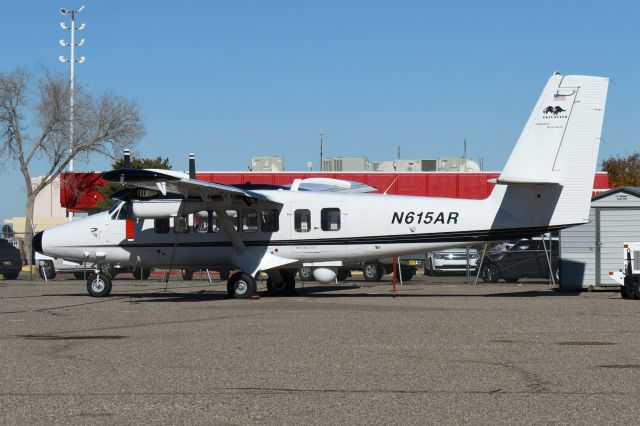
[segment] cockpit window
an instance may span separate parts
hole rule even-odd
[[[123,220],[128,218],[129,204],[125,203],[123,203],[123,204],[119,211],[117,215],[117,219],[119,220]]]
[[[120,200],[116,200],[108,210],[109,215],[113,217],[113,213],[124,203]]]
[[[110,217],[113,219],[126,219],[128,210],[127,205],[124,201],[119,201],[113,205],[109,210]]]

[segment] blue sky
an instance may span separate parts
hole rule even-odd
[[[501,170],[547,78],[557,69],[565,74],[590,74],[608,76],[615,82],[610,87],[600,158],[637,150],[636,135],[640,132],[639,77],[640,5],[631,1],[559,1],[555,2],[477,1],[268,1],[74,1],[21,0],[3,4],[1,71],[7,72],[19,66],[36,72],[46,69],[68,74],[68,65],[57,63],[57,56],[69,53],[56,42],[69,35],[59,27],[58,7],[75,8],[87,6],[77,18],[88,25],[81,35],[88,41],[78,51],[88,59],[76,69],[77,82],[95,94],[108,89],[136,100],[144,116],[147,134],[135,149],[144,156],[168,156],[176,169],[187,169],[187,153],[195,151],[199,170],[245,170],[253,155],[283,155],[287,170],[303,170],[310,159],[317,168],[319,131],[325,131],[325,156],[366,156],[372,160],[393,159],[400,144],[404,159],[461,155],[466,137],[470,157],[483,157],[486,170]],[[24,214],[24,188],[18,169],[5,162],[0,175],[4,182],[0,219]],[[95,158],[77,165],[76,169],[97,170],[108,168],[108,160]],[[38,164],[33,170],[34,177],[46,165]]]

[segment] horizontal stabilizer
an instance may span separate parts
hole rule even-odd
[[[500,178],[492,178],[487,180],[489,183],[507,185],[561,185],[559,181],[540,179],[534,179],[510,178],[508,177],[504,178],[498,177]]]

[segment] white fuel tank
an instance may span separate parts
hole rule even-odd
[[[184,215],[201,211],[211,208],[210,204],[197,200],[162,199],[155,199],[151,200],[136,200],[132,201],[133,214],[140,219],[147,219],[173,217],[180,215]]]
[[[313,270],[313,275],[315,280],[323,284],[327,284],[335,281],[337,274],[337,268],[324,267],[320,267]]]

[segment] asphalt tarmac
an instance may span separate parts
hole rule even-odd
[[[621,300],[617,292],[565,293],[540,283],[463,285],[464,277],[431,278],[418,276],[392,294],[389,281],[373,286],[356,277],[343,284],[327,286],[307,282],[295,297],[267,297],[263,282],[259,287],[262,296],[256,300],[227,300],[224,282],[172,281],[167,287],[156,278],[149,281],[117,280],[111,297],[98,299],[87,296],[84,282],[62,279],[46,283],[24,279],[0,282],[0,424],[551,424],[639,424],[640,335],[636,323],[640,315],[640,301]]]

